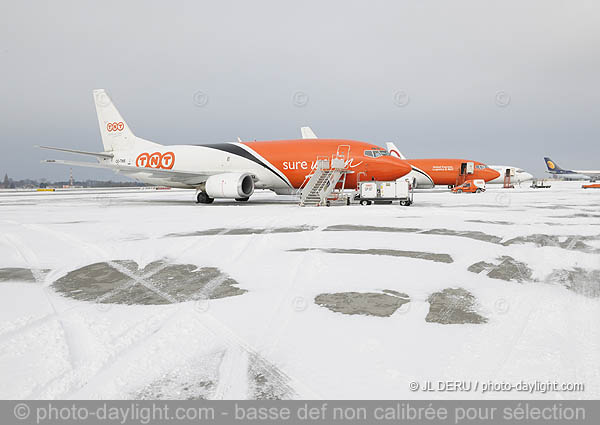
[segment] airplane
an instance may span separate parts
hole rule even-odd
[[[93,93],[104,151],[94,152],[46,146],[37,146],[40,148],[94,157],[98,162],[83,162],[51,159],[42,161],[48,163],[109,169],[148,184],[168,187],[196,189],[196,202],[208,204],[219,198],[247,201],[256,189],[269,189],[278,194],[296,194],[316,166],[317,158],[344,157],[346,167],[351,171],[346,178],[346,187],[358,186],[358,180],[392,181],[404,176],[412,170],[407,162],[391,156],[385,149],[369,143],[351,140],[321,139],[313,143],[302,140],[289,140],[238,142],[198,145],[177,145],[165,146],[137,137],[122,117],[104,89],[96,89]]]
[[[482,179],[486,182],[496,179],[500,176],[499,172],[480,162],[462,159],[407,159],[393,143],[387,142],[386,147],[392,156],[405,160],[412,166],[412,172],[405,176],[410,179],[414,179],[414,184],[415,188],[432,188],[437,185],[446,185],[450,188],[462,184],[465,180]]]
[[[557,163],[553,161],[548,157],[544,157],[545,162],[547,167],[547,172],[554,175],[563,175],[572,179],[583,180],[590,179],[591,182],[595,182],[600,176],[600,170],[565,170],[560,167]]]
[[[523,183],[527,181],[533,180],[533,175],[527,172],[520,168],[513,166],[489,165],[490,168],[499,172],[500,176],[493,180],[487,182],[487,184],[504,184],[504,178],[507,172],[510,173],[510,182],[519,184]]]
[[[500,177],[500,172],[489,167],[479,162],[457,159],[422,159],[408,160],[393,143],[387,142],[386,147],[390,155],[406,161],[412,166],[412,171],[405,177],[412,181],[415,188],[432,188],[436,185],[448,185],[448,189],[460,184],[468,179],[482,179],[487,182],[492,181]],[[304,140],[314,139],[318,138],[311,128],[306,126],[301,128],[301,133]]]

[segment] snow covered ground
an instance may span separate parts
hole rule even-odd
[[[190,191],[123,190],[55,192],[0,192],[0,398],[84,399],[89,398],[382,398],[542,398],[559,399],[600,398],[600,190],[583,190],[580,183],[558,183],[550,189],[490,189],[484,194],[453,194],[443,191],[416,193],[413,207],[379,205],[300,209],[291,199],[266,192],[256,194],[249,203],[221,202],[197,206]],[[481,384],[532,382],[584,383],[584,392],[481,392]],[[410,391],[412,380],[422,385],[427,381],[479,381],[477,390],[450,392]]]

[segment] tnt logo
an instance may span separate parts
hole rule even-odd
[[[147,153],[141,153],[136,159],[136,167],[154,168],[167,169],[172,169],[174,165],[175,157],[173,152],[159,153],[161,152],[155,152],[151,154]]]
[[[112,123],[107,123],[107,131],[109,132],[118,131],[122,131],[124,128],[124,123],[122,122],[110,122]]]

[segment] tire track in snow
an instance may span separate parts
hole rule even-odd
[[[273,365],[269,363],[257,352],[246,344],[242,342],[240,338],[228,329],[224,330],[225,326],[212,316],[211,324],[202,323],[203,326],[218,338],[223,338],[227,341],[234,341],[233,346],[238,345],[246,352],[245,357],[251,355],[262,362],[267,370],[275,370]],[[71,235],[51,230],[38,225],[27,225],[34,230],[49,233],[63,241],[74,244],[80,248],[84,246],[87,252],[95,252],[107,259],[106,252],[100,247],[81,240]],[[280,387],[289,387],[284,381],[290,382],[293,381],[299,384],[299,380],[289,378],[286,374],[276,368],[275,373],[269,373]],[[256,238],[246,238],[246,242],[240,251],[233,258],[234,261],[238,258],[252,245]],[[196,245],[202,242],[206,242],[205,238],[200,238],[182,249],[181,253],[186,253]],[[220,233],[209,238],[211,246],[217,241]],[[304,393],[308,394],[313,392],[303,385],[298,385],[305,388]],[[223,388],[232,386],[224,381]],[[215,331],[211,326],[214,328],[217,322],[219,331]],[[229,230],[225,230],[221,233],[225,233]],[[153,270],[156,273],[161,270]],[[250,221],[247,218],[244,222]],[[260,237],[260,234],[254,235]],[[207,248],[205,244],[203,248]],[[219,286],[216,284],[211,286]],[[290,392],[295,392],[290,389]]]

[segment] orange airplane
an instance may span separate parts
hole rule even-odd
[[[386,146],[391,155],[405,160],[411,165],[413,170],[407,177],[413,179],[417,188],[431,188],[437,185],[447,185],[449,189],[459,185],[468,180],[481,179],[487,182],[495,179],[501,176],[499,172],[480,162],[462,159],[408,159],[403,156],[393,143],[386,143]]]
[[[345,178],[346,187],[356,187],[359,180],[375,180],[386,181],[395,180],[411,172],[412,166],[405,161],[391,156],[385,149],[372,144],[350,140],[321,139],[310,142],[302,139],[261,142],[237,142],[201,145],[184,145],[164,146],[135,136],[104,90],[95,90],[94,95],[104,152],[95,152],[40,146],[44,148],[95,157],[98,162],[82,162],[51,160],[45,162],[110,169],[143,182],[160,186],[196,189],[196,200],[200,203],[210,203],[216,198],[226,198],[247,201],[256,188],[272,190],[278,194],[296,194],[316,166],[318,159],[343,158],[346,168],[350,171]]]

